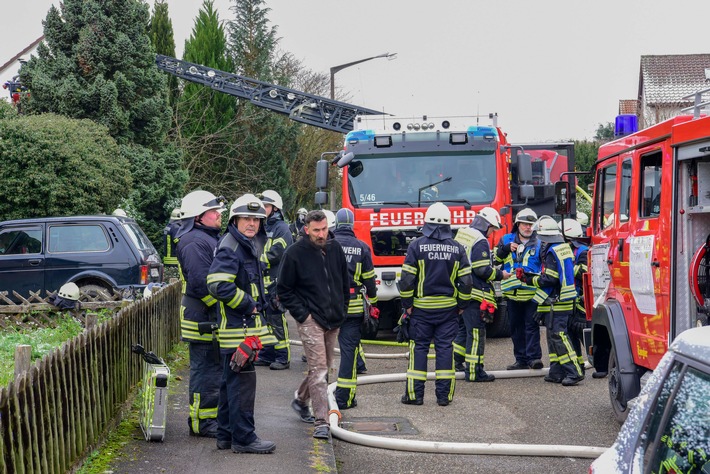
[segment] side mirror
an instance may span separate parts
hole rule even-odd
[[[328,204],[328,192],[323,191],[319,191],[315,193],[315,204],[318,205],[323,205]]]
[[[329,173],[329,167],[330,163],[326,160],[320,159],[316,164],[316,188],[321,189],[328,189]]]
[[[519,185],[519,198],[522,202],[523,201],[527,199],[533,199],[535,196],[535,190],[533,185],[529,184]]]
[[[500,216],[504,216],[510,213],[510,207],[508,206],[504,206],[500,208],[499,212]]]
[[[350,152],[349,152],[338,159],[337,164],[338,168],[342,168],[347,165],[352,161],[354,157],[354,153]]]
[[[559,181],[555,183],[555,213],[559,215],[569,215],[571,210],[570,191],[570,185],[568,181]]]
[[[517,154],[517,174],[519,183],[526,183],[532,181],[532,171],[531,156],[524,152]]]

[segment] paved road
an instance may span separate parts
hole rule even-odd
[[[620,426],[611,416],[606,379],[592,379],[589,370],[587,378],[577,387],[568,387],[547,383],[540,378],[501,379],[491,383],[466,383],[458,380],[454,402],[447,407],[438,407],[435,402],[433,381],[427,382],[424,406],[404,406],[398,400],[404,392],[404,382],[397,382],[363,385],[358,388],[358,407],[343,412],[343,422],[382,417],[401,417],[409,421],[418,434],[392,434],[403,439],[430,440],[445,442],[465,442],[578,445],[607,447],[614,441]],[[397,451],[360,446],[335,439],[334,448],[340,472],[433,473],[467,472],[472,473],[585,473],[592,460],[570,458],[434,454]],[[510,339],[488,339],[486,354],[486,369],[501,370],[513,361]],[[368,363],[368,375],[406,372],[406,359],[370,359]],[[366,352],[403,352],[402,348],[367,346]]]

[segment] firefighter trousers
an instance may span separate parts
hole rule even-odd
[[[348,315],[340,329],[338,337],[340,352],[340,363],[336,388],[335,393],[335,398],[339,408],[350,408],[356,405],[355,395],[356,395],[358,365],[361,360],[359,356],[361,349],[360,341],[361,335],[362,315]]]
[[[475,302],[466,308],[461,316],[457,335],[454,344],[454,358],[457,363],[461,360],[466,362],[464,373],[466,380],[475,381],[477,376],[483,369],[486,331],[486,325],[480,316],[481,312],[479,304]]]
[[[507,299],[507,309],[513,347],[514,355],[516,362],[525,365],[529,365],[535,360],[541,360],[542,354],[540,339],[540,326],[534,321],[534,316],[537,310],[537,303],[531,300],[527,301],[519,301]]]
[[[230,361],[234,352],[222,355],[223,368],[219,393],[219,402],[217,419],[218,423],[217,438],[218,442],[245,445],[251,444],[257,437],[255,433],[254,411],[256,388],[256,372],[252,364],[247,364],[240,373],[235,373],[230,367]]]
[[[436,353],[435,372],[435,390],[437,401],[452,401],[455,389],[455,376],[453,354],[453,342],[458,331],[458,317],[457,307],[432,311],[425,311],[417,308],[413,308],[410,321],[410,328],[409,363],[406,378],[406,395],[409,400],[423,400],[425,383],[427,375],[427,357],[430,345],[433,341]]]
[[[264,362],[269,363],[277,362],[285,364],[290,362],[290,349],[288,327],[287,319],[284,313],[274,310],[271,306],[267,305],[265,312],[267,322],[271,330],[277,341],[275,345],[264,345],[262,350],[259,351],[259,359]]]
[[[555,311],[544,313],[545,318],[552,318],[551,323],[547,323],[547,343],[550,360],[549,376],[556,379],[562,379],[566,377],[575,378],[583,376],[584,374],[577,360],[577,356],[572,345],[571,339],[567,332],[569,321],[572,315],[572,311]]]
[[[189,413],[188,422],[192,434],[204,436],[215,436],[217,428],[217,408],[219,399],[220,381],[222,377],[222,370],[218,350],[210,343],[197,343],[189,342],[189,351],[190,372],[189,381]]]

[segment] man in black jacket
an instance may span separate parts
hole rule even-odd
[[[346,259],[341,246],[335,239],[328,239],[328,228],[325,214],[319,210],[307,213],[304,227],[306,236],[287,248],[282,260],[277,287],[280,301],[295,319],[309,367],[308,375],[299,386],[291,405],[299,414],[303,422],[315,422],[314,438],[329,439],[327,388],[328,370],[332,364],[335,345],[340,327],[344,322],[349,300],[349,278]],[[308,408],[309,399],[312,403],[314,416],[310,415]]]

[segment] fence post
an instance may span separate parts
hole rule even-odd
[[[97,313],[87,313],[85,319],[85,328],[86,332],[90,332],[96,325],[98,316]]]
[[[30,366],[31,358],[31,346],[22,344],[20,345],[16,345],[14,360],[15,364],[14,374],[15,378],[29,370]]]

